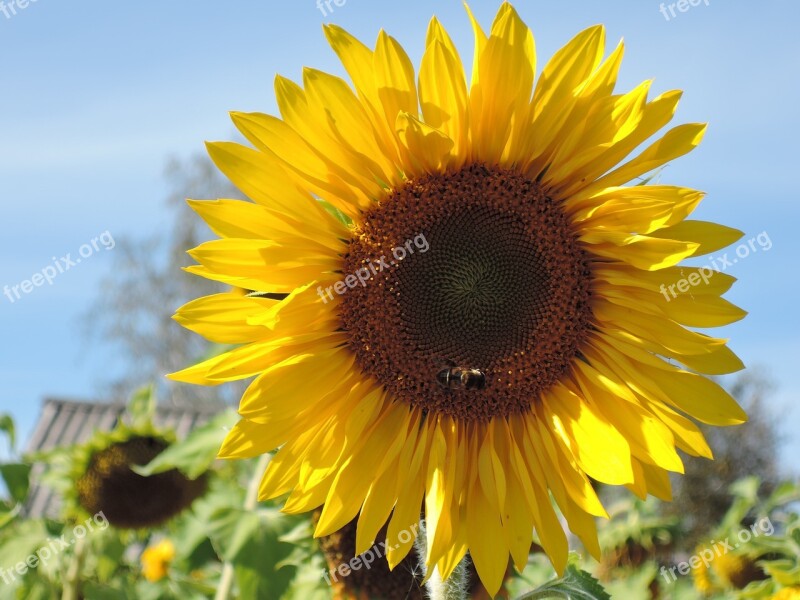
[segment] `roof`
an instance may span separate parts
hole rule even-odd
[[[111,431],[126,411],[126,404],[120,403],[81,401],[45,397],[40,416],[27,447],[27,452],[45,451],[58,447],[71,446],[89,441],[96,431]],[[153,423],[157,426],[175,430],[178,439],[182,439],[195,428],[209,420],[220,411],[220,407],[203,405],[195,406],[183,406],[157,405]],[[26,516],[34,518],[45,517],[57,517],[60,511],[60,498],[52,489],[36,484],[45,466],[38,462],[33,468],[31,489],[24,510]]]

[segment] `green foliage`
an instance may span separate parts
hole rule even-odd
[[[4,432],[8,438],[9,448],[12,455],[16,450],[16,434],[15,425],[12,417],[8,414],[0,414],[0,431]]]
[[[535,600],[551,598],[566,600],[611,600],[610,596],[599,582],[587,572],[579,569],[573,564],[569,564],[563,577],[551,581],[520,597],[519,600]]]
[[[18,504],[22,504],[25,500],[27,496],[29,487],[29,478],[31,469],[31,465],[20,463],[6,463],[0,465],[0,473],[8,489],[12,499]]]
[[[677,517],[664,516],[659,513],[660,503],[657,499],[651,497],[644,501],[630,495],[626,495],[615,502],[608,509],[610,519],[603,528],[599,530],[598,536],[601,547],[605,552],[623,549],[633,544],[649,552],[653,551],[658,547],[668,546],[678,534],[679,524]]]
[[[139,474],[147,476],[177,468],[189,478],[194,479],[206,472],[214,461],[227,432],[237,419],[236,412],[229,410],[219,414],[204,425],[191,432],[185,440],[172,445],[147,465],[135,469]]]
[[[141,388],[133,393],[127,407],[129,416],[131,420],[131,425],[135,428],[140,427],[147,423],[151,422],[155,413],[157,399],[154,385],[150,385]]]
[[[0,464],[0,492],[5,487],[8,493],[8,498],[0,498],[0,532],[14,521],[18,516],[27,497],[30,485],[30,477],[31,465],[23,462],[6,462]],[[0,431],[4,432],[8,438],[10,451],[13,456],[16,450],[15,423],[9,415],[3,413],[0,417]]]

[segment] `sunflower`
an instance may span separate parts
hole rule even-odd
[[[151,545],[143,551],[140,559],[142,566],[142,572],[145,579],[151,582],[157,582],[167,576],[169,568],[175,557],[176,551],[175,547],[171,540],[167,539],[163,539],[155,545]]]
[[[800,600],[800,587],[796,586],[794,587],[784,588],[771,597],[771,600]]]
[[[120,424],[111,432],[98,432],[91,441],[75,450],[75,462],[71,476],[75,484],[68,492],[68,505],[77,516],[103,514],[112,526],[123,529],[139,529],[159,526],[189,507],[195,499],[205,492],[208,478],[205,474],[193,480],[174,469],[148,476],[137,474],[132,467],[145,465],[170,446],[171,440],[167,433],[158,431],[150,425],[135,427]]]
[[[735,589],[743,589],[751,582],[765,579],[765,574],[756,564],[754,559],[746,555],[724,553],[715,557],[712,563],[702,562],[692,571],[692,575],[695,588],[706,596]],[[696,556],[700,556],[703,552],[710,551],[713,555],[714,549],[707,546],[701,546],[696,549]]]
[[[722,340],[686,328],[731,324],[746,314],[720,297],[734,282],[732,276],[677,264],[727,246],[743,234],[713,223],[686,219],[704,195],[683,187],[630,182],[691,151],[704,136],[705,124],[678,125],[627,159],[671,120],[681,94],[673,90],[649,99],[650,80],[623,94],[613,93],[623,53],[622,43],[604,60],[604,28],[596,25],[578,34],[545,65],[534,86],[536,56],[532,34],[511,5],[504,2],[487,34],[469,12],[476,39],[470,85],[456,47],[436,17],[431,21],[419,73],[399,43],[381,30],[374,51],[337,26],[325,26],[325,34],[353,83],[306,67],[302,86],[278,75],[275,85],[280,117],[257,113],[232,113],[233,122],[253,147],[225,142],[208,144],[211,159],[252,202],[223,199],[189,203],[220,238],[189,251],[198,264],[186,270],[254,293],[224,293],[198,299],[178,309],[176,321],[215,342],[237,345],[234,349],[170,376],[178,381],[209,385],[256,376],[239,403],[241,419],[222,445],[221,457],[248,458],[280,448],[263,477],[260,498],[287,496],[285,511],[298,514],[324,505],[315,535],[330,535],[358,516],[356,552],[367,550],[388,518],[388,563],[396,567],[410,551],[422,507],[427,524],[425,562],[446,578],[468,551],[487,590],[499,590],[510,555],[518,568],[527,563],[533,530],[558,571],[564,571],[569,546],[550,497],[591,554],[599,555],[594,516],[607,516],[589,480],[626,486],[640,496],[671,497],[668,473],[684,471],[678,452],[711,458],[711,451],[693,419],[713,425],[741,424],[747,416],[722,388],[702,375],[733,372],[744,366]]]

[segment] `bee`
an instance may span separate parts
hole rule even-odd
[[[485,375],[481,370],[473,368],[469,368],[458,366],[453,361],[447,360],[436,375],[436,379],[439,384],[446,389],[480,390],[484,388],[486,380]]]

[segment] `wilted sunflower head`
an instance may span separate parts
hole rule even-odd
[[[288,494],[285,511],[303,512],[325,504],[315,534],[327,536],[359,515],[356,551],[368,549],[388,518],[389,566],[397,566],[410,550],[421,503],[428,521],[426,562],[447,577],[468,550],[488,591],[499,589],[510,553],[518,567],[526,563],[534,529],[559,572],[566,566],[567,540],[549,498],[552,493],[568,524],[594,555],[599,553],[593,516],[606,515],[588,479],[626,486],[640,496],[670,497],[668,472],[684,470],[676,450],[710,458],[711,452],[693,419],[716,425],[740,424],[746,416],[722,388],[702,375],[732,372],[743,366],[723,341],[686,328],[725,325],[745,314],[720,297],[734,281],[729,275],[678,265],[685,258],[710,253],[738,239],[742,233],[713,223],[685,220],[704,196],[696,190],[635,180],[694,149],[704,134],[705,124],[683,124],[648,142],[673,117],[681,92],[671,91],[649,98],[649,80],[628,93],[613,93],[623,52],[621,44],[604,60],[604,27],[589,27],[560,49],[537,76],[533,36],[511,5],[503,3],[488,33],[471,17],[475,34],[474,62],[469,82],[453,42],[435,17],[431,22],[418,75],[401,45],[381,30],[373,50],[334,25],[324,29],[352,82],[307,67],[300,84],[278,76],[275,87],[280,116],[234,113],[233,121],[253,147],[225,142],[208,144],[212,160],[253,202],[226,200],[190,203],[222,239],[205,243],[189,253],[199,262],[188,271],[255,293],[243,296],[228,292],[195,300],[177,311],[176,320],[211,340],[239,347],[171,376],[177,380],[207,385],[256,376],[240,402],[241,420],[227,438],[220,456],[249,457],[281,447],[262,481],[262,499]]]
[[[83,459],[77,461],[73,494],[74,500],[81,509],[91,515],[102,513],[112,526],[125,529],[149,528],[159,526],[189,507],[194,500],[205,492],[207,479],[204,475],[192,481],[176,469],[148,476],[139,475],[132,467],[146,465],[169,446],[170,442],[164,435],[153,430],[135,431],[121,425],[113,432],[106,434],[98,434],[81,452]]]

